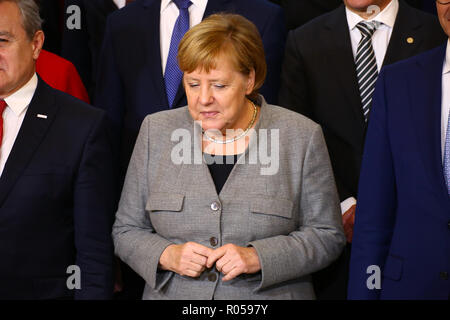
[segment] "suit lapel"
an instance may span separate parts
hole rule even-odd
[[[327,50],[330,74],[327,76],[339,83],[343,92],[349,101],[348,105],[351,109],[354,116],[354,124],[359,126],[362,132],[364,131],[365,125],[358,85],[356,70],[350,37],[349,29],[345,11],[345,6],[342,6],[336,10],[334,15],[331,15],[325,27],[330,34],[329,38],[332,44],[331,50]]]
[[[421,83],[417,85],[417,78],[409,79],[412,110],[415,131],[417,135],[420,147],[420,152],[424,166],[429,178],[431,187],[435,192],[438,197],[445,206],[450,207],[450,200],[445,182],[442,161],[441,136],[442,82],[442,69],[445,53],[445,46],[438,48],[432,55],[426,57],[429,59],[419,61],[416,67],[420,69],[419,74],[422,79],[428,79],[426,84]]]
[[[154,93],[160,95],[159,99],[155,99],[155,101],[164,101],[165,105],[169,107],[161,65],[160,38],[160,11],[161,1],[155,0],[144,0],[142,4],[146,13],[140,15],[140,30],[146,30],[147,38],[146,44],[147,46],[148,59],[147,68],[149,68],[149,72],[154,88]]]
[[[35,93],[26,113],[21,127],[5,166],[4,170],[0,179],[0,206],[1,206],[26,167],[27,167],[54,119],[56,115],[58,108],[50,92],[50,88],[40,79]],[[47,115],[46,119],[36,117],[38,114]]]
[[[383,66],[391,64],[410,57],[418,53],[418,48],[420,48],[420,44],[423,40],[423,34],[419,32],[421,28],[422,24],[418,18],[417,20],[415,13],[407,4],[400,0],[399,5],[399,9],[393,29],[392,33],[383,63]]]

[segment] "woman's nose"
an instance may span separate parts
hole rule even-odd
[[[200,102],[204,105],[208,105],[208,104],[212,103],[213,98],[211,90],[209,86],[202,86],[200,89],[200,98],[199,96]]]

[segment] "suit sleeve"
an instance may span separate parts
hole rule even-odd
[[[314,119],[312,111],[312,107],[308,100],[308,96],[307,77],[303,59],[300,51],[299,44],[303,40],[298,38],[294,31],[290,31],[288,36],[281,75],[281,85],[278,98],[280,106],[284,107],[304,115],[309,118]]]
[[[74,185],[74,215],[76,258],[76,264],[81,268],[81,290],[76,290],[75,299],[111,299],[113,290],[113,246],[111,232],[114,210],[112,198],[114,190],[113,181],[113,172],[110,160],[111,156],[111,147],[107,135],[104,115],[96,123],[91,131],[84,148]]]
[[[170,278],[173,273],[166,271],[159,271],[158,266],[160,257],[165,248],[172,243],[164,238],[157,234],[151,223],[149,216],[145,209],[148,197],[149,191],[147,180],[149,163],[149,125],[147,116],[141,127],[128,169],[113,229],[113,236],[115,247],[115,252],[118,257],[127,264],[145,280],[148,285],[157,290],[163,286]]]
[[[283,10],[277,7],[267,18],[262,37],[266,57],[267,71],[265,82],[260,91],[268,103],[273,104],[277,104],[279,87],[280,87],[280,77],[285,45],[286,37],[285,19]]]
[[[346,242],[343,230],[337,194],[330,163],[321,128],[317,125],[310,139],[306,154],[304,159],[299,213],[300,217],[299,229],[286,236],[278,236],[255,241],[248,243],[256,249],[260,260],[262,275],[261,283],[258,289],[262,289],[278,283],[308,275],[325,267],[338,257]]]
[[[377,83],[377,87],[375,91],[366,140],[359,185],[358,198],[355,220],[350,266],[348,293],[348,299],[378,299],[381,291],[377,289],[368,290],[367,281],[371,274],[367,274],[367,268],[373,265],[378,266],[382,271],[388,253],[395,221],[396,199],[396,193],[395,174],[389,138],[387,103],[388,98],[385,94],[386,73],[382,72]]]

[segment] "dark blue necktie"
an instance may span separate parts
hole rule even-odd
[[[179,43],[184,35],[189,29],[189,13],[188,8],[192,3],[188,0],[172,0],[177,6],[179,10],[179,15],[175,23],[172,35],[164,78],[169,106],[171,109],[182,78],[182,73],[178,66],[177,57]]]

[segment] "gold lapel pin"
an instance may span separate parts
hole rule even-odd
[[[414,38],[410,37],[407,38],[407,43],[412,44],[414,43]]]

